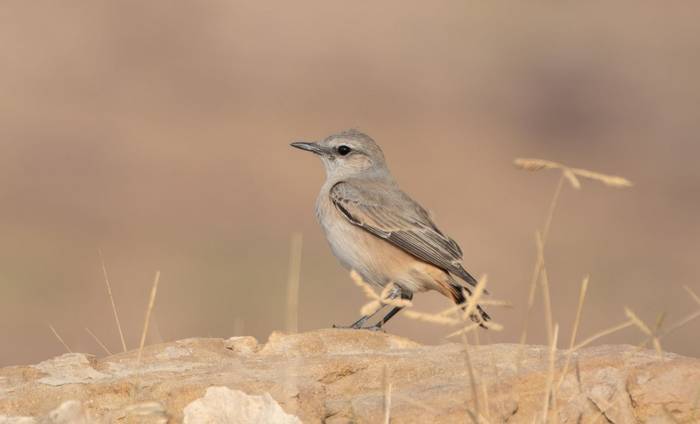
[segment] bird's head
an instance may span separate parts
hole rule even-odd
[[[367,177],[372,177],[388,175],[388,171],[382,150],[372,138],[365,134],[356,130],[348,130],[327,137],[320,142],[293,142],[291,146],[317,154],[323,162],[328,178]]]

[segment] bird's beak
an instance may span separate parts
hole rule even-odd
[[[318,155],[321,155],[325,153],[324,149],[320,145],[316,143],[310,142],[294,142],[290,144],[293,147],[311,152]]]

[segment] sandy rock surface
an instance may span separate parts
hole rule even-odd
[[[463,344],[424,346],[397,336],[366,331],[321,330],[291,335],[274,333],[264,345],[249,337],[222,339],[189,339],[146,347],[139,364],[135,351],[99,359],[83,354],[66,354],[34,365],[0,368],[0,424],[41,424],[109,422],[130,423],[202,422],[271,423],[376,423],[384,420],[387,386],[391,383],[390,410],[391,423],[468,422],[470,414],[478,410],[487,423],[529,423],[542,421],[547,384],[560,386],[551,402],[560,422],[571,423],[700,422],[700,360],[624,346],[604,346],[585,349],[574,354],[568,371],[561,380],[566,353],[558,352],[553,379],[549,372],[548,348],[541,346],[495,345],[470,347],[469,354],[478,384],[472,390]],[[478,409],[475,404],[473,392],[478,393]]]

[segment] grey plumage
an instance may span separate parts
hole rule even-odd
[[[463,252],[457,243],[438,228],[426,210],[399,188],[387,168],[382,150],[369,136],[353,129],[329,137],[317,143],[298,142],[291,145],[320,155],[326,170],[326,180],[317,199],[316,214],[334,253],[345,267],[357,271],[366,281],[381,287],[393,282],[401,288],[401,297],[410,298],[415,291],[437,290],[460,304],[465,300],[463,290],[470,294],[469,286],[475,286],[476,281],[462,265]],[[479,307],[479,314],[472,318],[480,322],[490,317]],[[373,328],[378,328],[397,312],[396,308]],[[353,327],[359,327],[368,317],[364,317]],[[455,277],[467,284],[460,284]]]
[[[476,281],[463,267],[461,263],[463,252],[456,242],[442,233],[432,221],[427,211],[394,185],[381,182],[349,179],[335,184],[331,189],[329,194],[332,201],[350,222],[387,241],[420,259],[455,275],[475,287]]]

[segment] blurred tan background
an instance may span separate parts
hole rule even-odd
[[[541,226],[557,179],[554,173],[527,174],[512,167],[513,157],[541,157],[630,178],[636,187],[621,191],[586,182],[581,192],[564,189],[547,252],[556,318],[568,343],[581,277],[590,272],[591,283],[580,334],[584,337],[625,319],[622,307],[629,306],[651,323],[664,311],[669,324],[695,310],[683,284],[700,291],[700,171],[697,156],[700,151],[700,10],[695,2],[508,3],[504,2],[363,2],[119,1],[5,1],[0,8],[0,365],[35,362],[64,351],[47,326],[52,324],[73,350],[102,353],[83,327],[89,327],[115,352],[120,346],[101,272],[98,250],[102,248],[129,347],[137,346],[154,271],[162,271],[150,342],[197,336],[254,335],[263,341],[273,329],[283,329],[290,236],[295,230],[304,234],[300,298],[300,330],[352,323],[365,300],[330,253],[313,217],[313,204],[324,175],[318,159],[287,147],[292,140],[318,138],[353,126],[367,132],[381,144],[402,187],[434,212],[440,226],[462,244],[468,268],[476,275],[488,273],[493,296],[514,302],[514,310],[491,310],[507,331],[489,334],[491,342],[518,342],[535,252],[532,233]],[[388,325],[388,331],[429,343],[442,343],[449,330],[398,317]],[[699,321],[663,339],[664,348],[687,355],[700,356]],[[433,294],[416,298],[420,310],[437,311],[449,303]],[[532,342],[546,342],[540,303],[533,318]],[[643,335],[633,329],[605,339],[612,343],[639,343]]]

